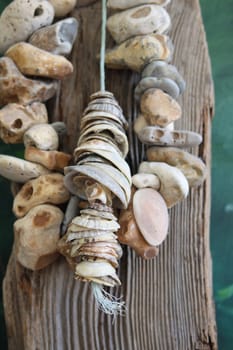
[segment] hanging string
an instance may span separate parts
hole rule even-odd
[[[102,17],[101,34],[101,38],[100,57],[100,89],[101,91],[105,91],[105,59],[106,41],[106,27],[107,15],[107,11],[106,0],[102,0]]]

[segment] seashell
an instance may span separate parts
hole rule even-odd
[[[110,123],[102,121],[98,121],[100,122],[95,122],[95,124],[93,125],[87,126],[86,130],[84,129],[81,131],[80,136],[78,142],[78,146],[82,143],[84,138],[89,134],[93,134],[93,138],[96,135],[101,135],[103,131],[104,132],[111,134],[111,138],[115,143],[122,153],[122,156],[125,158],[128,152],[128,141],[125,132],[120,130],[120,128],[116,127],[114,124],[114,122]]]
[[[80,214],[83,215],[81,214],[86,214],[91,216],[98,217],[106,219],[113,220],[117,221],[117,219],[115,215],[110,212],[100,211],[94,209],[88,208],[89,209],[84,209],[80,210]]]
[[[85,250],[83,251],[90,249],[90,252],[92,249],[93,253],[95,251],[97,252],[102,250],[103,252],[108,249],[113,251],[111,254],[119,259],[122,256],[123,252],[121,247],[119,243],[117,242],[101,241],[97,241],[92,244],[93,243],[85,243],[80,250]]]
[[[42,0],[14,0],[5,8],[1,15],[0,20],[0,54],[2,54],[12,45],[18,42],[22,41],[26,41],[29,36],[35,31],[40,28],[51,24],[53,20],[54,16],[54,11],[53,7],[48,1]]]
[[[55,55],[48,52],[40,49],[28,43],[20,42],[10,47],[5,54],[8,57],[12,59],[20,71],[25,75],[43,77],[53,79],[62,79],[69,75],[73,72],[73,67],[71,63],[64,57],[59,55]]]
[[[144,67],[146,65],[153,60],[165,60],[169,61],[171,59],[173,51],[173,46],[169,37],[165,35],[155,34],[150,34],[143,36],[136,36],[133,38],[128,39],[119,45],[113,48],[106,51],[105,59],[105,63],[108,68],[117,69],[131,69],[140,72]]]
[[[99,262],[92,262],[84,261],[86,262],[81,262],[76,265],[75,273],[80,276],[83,277],[87,278],[90,277],[99,277],[115,275],[115,270],[110,263],[106,261],[104,263],[103,261]]]
[[[186,85],[184,80],[178,71],[176,67],[164,61],[162,61],[156,60],[158,61],[153,61],[150,63],[143,69],[142,74],[142,78],[150,77],[163,78],[168,78],[172,80],[178,85],[180,92],[180,94],[184,92],[185,88],[185,84]]]
[[[29,146],[25,148],[24,158],[29,161],[31,161],[42,165],[48,169],[51,170],[56,170],[63,171],[64,167],[68,166],[69,163],[72,157],[68,154],[63,152],[60,152],[55,150],[51,151],[47,151],[39,149],[35,147],[33,147]]]
[[[55,13],[55,17],[64,17],[68,14],[75,8],[77,1],[78,0],[49,0],[49,1],[52,5],[54,8]]]
[[[163,91],[169,95],[174,99],[177,99],[179,95],[179,88],[177,84],[172,80],[167,78],[162,78],[148,77],[150,78],[145,78],[141,79],[135,89],[135,98],[138,102],[139,101],[142,95],[149,89],[159,89]]]
[[[6,178],[11,181],[19,183],[24,183],[32,179],[44,174],[48,174],[49,170],[38,164],[24,160],[19,158],[6,155],[0,155],[0,175]]]
[[[72,224],[78,225],[86,228],[98,230],[110,230],[113,232],[117,231],[119,228],[119,224],[114,220],[109,220],[101,218],[94,218],[94,219],[85,215],[75,217],[72,221]]]
[[[57,173],[48,174],[42,175],[35,179],[28,181],[20,190],[14,199],[13,208],[13,212],[17,217],[21,217],[27,214],[30,209],[38,205],[47,203],[54,204],[59,204],[67,202],[70,196],[69,191],[65,188],[63,178],[65,177],[61,174]]]
[[[183,150],[171,147],[152,147],[147,150],[147,157],[149,161],[164,162],[170,165],[179,168],[185,176],[188,182],[190,187],[194,187],[198,186],[205,180],[207,173],[206,166],[201,159]]]
[[[107,188],[104,186],[102,186],[98,183],[88,180],[86,182],[84,187],[85,195],[89,203],[92,203],[97,201],[105,204],[109,203],[113,203],[111,201],[111,195],[109,189],[105,189]]]
[[[99,140],[94,140],[92,141],[86,142],[85,144],[80,146],[76,148],[74,152],[75,159],[76,161],[82,151],[90,151],[108,160],[119,170],[123,173],[128,180],[128,181],[131,185],[131,177],[130,170],[128,165],[116,150],[116,149],[107,143]],[[69,168],[68,166],[65,170],[65,174]]]
[[[66,232],[71,221],[72,221],[73,217],[77,216],[79,211],[78,209],[79,199],[75,196],[70,196],[70,198],[67,204],[64,217],[62,224],[61,231],[61,236],[63,236]]]
[[[185,176],[178,168],[169,165],[165,163],[157,162],[142,162],[139,167],[138,173],[150,173],[155,174],[159,177],[160,183],[160,187],[159,192],[164,199],[168,208],[170,208],[180,201],[187,197],[189,190],[189,186]]]
[[[96,165],[95,163],[95,168],[101,170],[107,174],[119,184],[124,191],[127,199],[127,202],[129,202],[131,193],[131,187],[129,183],[123,174],[118,170],[111,165],[98,163]],[[91,163],[86,163],[86,165],[91,165]]]
[[[115,268],[117,268],[119,265],[116,257],[111,254],[107,252],[99,252],[85,251],[81,249],[73,255],[71,252],[71,256],[74,257],[81,257],[87,259],[91,257],[100,259],[104,260],[108,262]]]
[[[159,190],[160,188],[160,181],[157,175],[148,173],[137,173],[139,174],[135,174],[132,178],[132,182],[134,186],[138,189],[145,188],[152,188],[156,190]]]
[[[72,229],[76,230],[75,229],[74,225],[75,224],[71,224],[68,229],[66,236],[64,236],[66,242],[69,242],[73,240],[79,240],[77,241],[84,240],[89,240],[92,242],[103,240],[111,241],[115,241],[117,238],[117,237],[112,231],[104,230],[88,230],[84,228],[84,231],[72,232]]]
[[[63,212],[55,206],[43,204],[31,209],[26,216],[15,221],[14,225],[15,243],[15,249],[16,259],[25,267],[35,271],[43,268],[55,261],[58,256],[57,245],[60,235],[60,227],[63,217]]]
[[[119,44],[128,39],[137,35],[143,35],[150,34],[154,33],[163,34],[167,32],[171,24],[170,16],[164,8],[160,6],[152,4],[152,5],[147,4],[145,5],[139,6],[123,11],[117,13],[109,17],[107,21],[107,28],[115,41]]]
[[[84,111],[83,117],[81,120],[81,128],[85,126],[89,121],[93,121],[93,116],[94,118],[98,117],[98,119],[105,120],[115,121],[121,125],[126,125],[127,123],[123,116],[122,112],[115,106],[111,104],[90,103]]]
[[[6,143],[23,143],[23,136],[26,130],[35,124],[40,123],[48,123],[48,117],[47,110],[44,104],[39,102],[35,102],[30,105],[24,106],[19,104],[13,103],[8,104],[0,110],[0,138]]]
[[[111,191],[120,201],[120,202],[123,207],[127,207],[127,200],[126,195],[124,191],[120,186],[117,181],[101,170],[97,169],[95,166],[85,165],[77,166],[71,167],[75,170],[68,173],[65,171],[66,175],[64,180],[67,187],[71,193],[81,196],[83,195],[82,182],[79,185],[79,179],[75,177],[77,176],[77,172],[85,175],[95,180]],[[86,199],[85,197],[80,198]]]
[[[133,7],[144,4],[156,4],[162,6],[166,6],[169,2],[170,4],[170,0],[130,0],[124,1],[126,0],[108,0],[107,5],[109,8],[114,9],[125,9]]]
[[[141,142],[149,145],[166,146],[187,147],[191,147],[198,146],[202,141],[202,136],[197,133],[189,131],[177,130],[172,131],[165,129],[153,126],[147,126],[141,130],[138,134],[138,138],[139,138]]]
[[[145,119],[149,125],[164,127],[173,122],[181,117],[182,111],[180,106],[172,97],[161,90],[152,88],[154,89],[147,89],[141,97],[140,103],[140,107]]]
[[[45,151],[50,151],[57,150],[59,145],[59,141],[58,136],[56,132],[52,126],[48,124],[36,124],[30,128],[26,131],[23,138],[25,147],[30,147],[32,146]]]
[[[93,282],[101,284],[106,286],[113,287],[117,285],[121,285],[121,283],[116,273],[115,272],[115,276],[105,276],[98,278],[93,278],[92,276],[91,281]]]
[[[9,103],[29,104],[36,101],[37,102],[47,101],[49,99],[55,94],[58,86],[56,81],[45,81],[28,79],[22,75],[14,63],[10,58],[6,57],[2,57],[0,60],[0,107]]]
[[[168,225],[169,221],[168,212],[165,201],[158,192],[153,189],[145,188],[136,191],[133,198],[133,211],[135,218],[137,224],[139,228],[141,233],[146,241],[152,246],[156,246],[162,243],[165,239],[167,235],[168,231]],[[145,210],[146,207],[150,210]]]
[[[36,31],[32,35],[29,39],[29,43],[40,49],[47,51],[53,54],[62,55],[68,55],[71,53],[73,45],[77,36],[78,28],[78,22],[75,18],[71,17],[57,22],[50,26],[47,26]]]

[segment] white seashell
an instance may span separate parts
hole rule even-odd
[[[0,54],[2,54],[12,45],[18,42],[22,41],[26,41],[29,36],[35,31],[40,28],[51,24],[53,20],[54,16],[54,8],[48,1],[44,0],[15,0],[9,4],[2,13],[0,19]]]
[[[189,190],[189,186],[186,178],[182,172],[177,168],[161,162],[142,162],[139,167],[139,173],[150,173],[155,174],[159,177],[160,183],[160,187],[159,192],[162,196],[167,204],[168,208],[170,208],[180,201],[187,197]]]
[[[107,230],[107,231],[111,230],[112,232],[116,232],[119,228],[120,227],[118,223],[114,220],[109,220],[101,218],[96,218],[94,219],[90,216],[84,215],[83,215],[75,217],[72,221],[72,224],[78,225],[92,230],[94,229],[99,230]]]
[[[76,265],[75,272],[78,275],[82,277],[88,278],[89,277],[98,277],[115,275],[115,270],[110,263],[106,262],[92,262],[84,261],[86,262],[81,262]]]
[[[117,13],[109,17],[107,21],[107,27],[109,31],[113,38],[118,44],[128,39],[137,35],[143,35],[150,34],[154,33],[163,34],[167,32],[169,28],[171,23],[170,16],[164,8],[160,6],[147,4]]]

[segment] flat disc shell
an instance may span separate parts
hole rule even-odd
[[[136,191],[133,198],[133,210],[136,222],[139,228],[141,233],[146,241],[152,246],[156,246],[162,243],[166,237],[168,232],[168,222],[169,224],[168,210],[165,202],[162,196],[158,192],[153,189],[149,188],[144,188]]]

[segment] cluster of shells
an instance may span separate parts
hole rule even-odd
[[[65,256],[75,272],[75,276],[78,280],[95,282],[102,285],[111,286],[119,285],[120,281],[116,273],[118,261],[122,255],[122,248],[118,242],[116,233],[120,228],[113,210],[127,208],[130,200],[131,190],[131,176],[129,167],[124,159],[128,152],[128,143],[125,131],[127,124],[120,107],[111,92],[101,91],[91,95],[91,100],[82,116],[80,136],[74,154],[75,165],[65,167],[65,183],[70,192],[84,201],[82,210],[71,222],[65,235],[59,243],[60,252]]]
[[[64,167],[70,163],[71,156],[59,150],[60,139],[65,131],[65,125],[61,123],[48,124],[48,114],[45,102],[55,95],[60,80],[69,76],[73,71],[73,67],[69,60],[65,57],[70,53],[77,34],[78,24],[75,18],[60,19],[59,17],[64,17],[75,7],[75,1],[18,0],[14,0],[5,9],[0,18],[0,52],[3,56],[0,61],[0,138],[6,143],[23,143],[25,147],[24,159],[0,154],[0,174],[12,182],[12,192],[14,196],[13,211],[17,219],[14,224],[16,258],[25,267],[34,270],[43,268],[54,261],[58,255],[57,244],[60,238],[60,229],[64,216],[64,204],[70,199],[70,194],[64,183]]]
[[[171,24],[170,17],[165,7],[171,0],[154,0],[150,1],[136,0],[121,1],[115,0],[108,0],[108,6],[115,13],[107,18],[107,28],[117,45],[111,49],[107,50],[105,61],[107,66],[114,69],[130,69],[140,73],[140,80],[136,86],[134,96],[138,106],[139,114],[134,124],[134,130],[141,142],[147,146],[146,155],[148,159],[139,165],[138,172],[132,178],[133,186],[131,199],[129,207],[121,212],[119,222],[121,227],[117,234],[120,242],[130,246],[141,256],[146,259],[156,256],[158,252],[157,246],[163,242],[168,232],[168,209],[174,206],[188,195],[190,187],[198,186],[204,181],[206,174],[206,167],[202,160],[183,149],[198,146],[202,141],[201,135],[195,132],[183,130],[174,130],[174,122],[181,118],[182,110],[176,99],[185,91],[185,82],[175,66],[171,65],[173,46],[168,34]],[[144,207],[150,207],[150,211],[146,212]]]

